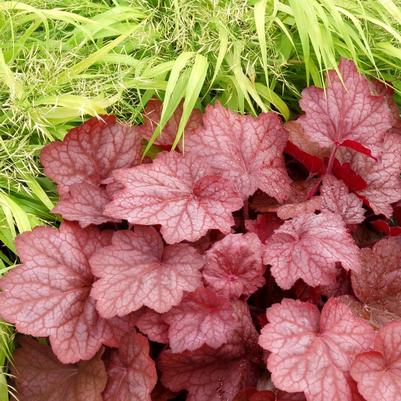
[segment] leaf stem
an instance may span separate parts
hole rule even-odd
[[[243,211],[243,215],[244,221],[248,219],[249,219],[249,205],[248,200],[247,198],[244,202]],[[244,223],[245,225],[245,222]]]
[[[307,198],[308,200],[312,198],[317,192],[319,188],[322,181],[323,176],[331,173],[335,158],[335,155],[338,148],[338,144],[334,146],[329,157],[329,159],[325,173],[321,176],[317,182],[313,187],[308,194]]]

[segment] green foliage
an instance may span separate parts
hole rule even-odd
[[[184,99],[184,111],[177,138],[181,136],[191,110],[217,100],[237,111],[255,113],[274,109],[286,119],[297,110],[297,102],[301,89],[311,83],[322,87],[324,70],[335,68],[340,57],[352,58],[366,74],[394,83],[396,90],[401,94],[401,85],[397,81],[401,76],[401,8],[399,0],[99,0],[26,0],[22,2],[0,0],[0,239],[3,245],[0,251],[0,267],[3,271],[15,263],[14,242],[15,235],[39,224],[58,222],[49,212],[55,201],[54,189],[49,181],[40,177],[38,153],[44,143],[63,137],[67,130],[89,116],[109,112],[134,123],[140,122],[140,114],[148,99],[155,95],[165,100],[161,126],[167,122],[180,101]],[[8,341],[0,343],[0,367],[4,362]],[[0,329],[0,339],[8,338],[9,327]],[[0,401],[7,400],[0,381]],[[160,131],[160,127],[153,133],[154,140]]]

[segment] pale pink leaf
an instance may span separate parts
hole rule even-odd
[[[157,374],[155,364],[149,355],[149,342],[143,335],[134,332],[122,338],[120,346],[118,350],[113,350],[106,365],[108,378],[107,386],[103,395],[103,401],[151,401],[150,393],[155,386],[157,381]]]
[[[57,183],[61,193],[65,193],[72,184],[83,183],[91,183],[97,185],[110,176],[113,170],[131,166],[140,162],[141,154],[141,137],[137,127],[116,123],[115,117],[102,115],[100,119],[93,117],[81,125],[69,131],[62,142],[56,141],[51,143],[44,147],[41,153],[41,161],[46,175]]]
[[[137,226],[134,231],[118,231],[114,233],[111,245],[98,250],[90,259],[90,264],[94,275],[100,278],[93,285],[91,295],[97,301],[96,307],[102,317],[109,318],[117,315],[122,316],[146,306],[160,313],[166,312],[181,301],[185,291],[190,292],[201,286],[201,275],[200,270],[204,264],[204,257],[194,248],[188,244],[177,244],[164,247],[163,241],[157,231],[151,227]]]
[[[390,321],[401,319],[401,237],[391,237],[380,240],[372,248],[364,248],[361,255],[362,267],[360,273],[352,272],[352,286],[356,296],[364,304],[366,309],[372,314],[372,320],[380,326]]]
[[[322,202],[322,210],[326,210],[333,213],[341,215],[346,224],[359,224],[365,219],[364,215],[365,211],[362,206],[362,200],[358,198],[355,194],[350,193],[346,185],[341,181],[331,175],[327,175],[323,177],[323,181],[320,190]]]
[[[360,271],[359,249],[346,229],[345,224],[340,216],[327,212],[318,215],[314,214],[306,214],[287,221],[274,233],[265,246],[264,263],[272,265],[271,272],[277,283],[282,289],[289,289],[301,277],[309,286],[328,285],[336,282],[336,263],[340,261],[345,270],[351,270],[356,272]]]
[[[35,336],[49,336],[53,351],[63,363],[72,363],[82,359],[91,359],[104,343],[115,347],[119,336],[127,331],[130,323],[124,319],[115,319],[108,321],[100,317],[95,308],[95,302],[90,296],[91,286],[94,280],[88,260],[96,251],[110,242],[110,232],[101,232],[95,227],[84,229],[73,223],[63,222],[59,229],[47,227],[39,227],[18,237],[16,245],[22,264],[13,269],[0,280],[0,315],[6,320],[15,324],[18,331]]]
[[[144,123],[141,128],[144,138],[148,140],[150,139],[152,134],[159,124],[163,105],[161,101],[157,99],[151,99],[147,104],[144,111]],[[169,146],[173,144],[177,133],[183,110],[183,103],[180,103],[176,110],[154,142],[156,145]],[[185,140],[195,132],[202,127],[202,114],[198,109],[194,109],[191,114],[184,130],[184,136]],[[183,150],[183,142],[181,139],[179,143],[179,148]]]
[[[318,196],[314,196],[310,197],[311,192],[316,192],[316,187],[319,183],[316,179],[312,178],[304,181],[293,181],[291,184],[291,192],[285,204],[276,203],[266,207],[266,211],[276,212],[278,217],[282,220],[286,220],[292,218],[297,217],[303,214],[312,213],[321,210],[321,198]]]
[[[262,113],[257,118],[236,113],[226,109],[218,103],[214,106],[207,106],[203,119],[204,128],[189,137],[185,143],[185,150],[188,154],[202,157],[225,177],[235,183],[236,187],[244,199],[252,195],[258,188],[282,202],[288,196],[290,189],[290,180],[286,171],[282,154],[287,141],[288,136],[278,115],[274,113]]]
[[[328,72],[326,81],[327,85],[325,89],[313,87],[305,89],[302,93],[300,104],[305,115],[300,117],[297,121],[302,127],[309,140],[318,144],[324,149],[336,147],[341,145],[355,148],[376,158],[380,156],[385,133],[392,126],[392,115],[384,97],[372,95],[369,82],[366,78],[359,74],[353,62],[344,59],[340,62],[339,70],[342,80],[334,70]]]
[[[237,325],[233,307],[227,299],[217,294],[211,288],[199,288],[196,291],[185,296],[181,303],[164,315],[164,319],[169,325],[169,342],[172,352],[177,353],[187,350],[193,351],[204,345],[207,345],[212,348],[218,348],[222,345],[227,342]]]
[[[401,169],[401,135],[388,133],[385,137],[382,156],[380,160],[376,162],[362,155],[350,151],[341,153],[344,162],[350,162],[351,168],[365,180],[368,188],[358,191],[358,194],[368,200],[371,207],[376,214],[383,214],[389,219],[393,212],[391,204],[401,200],[401,181],[400,177]]]
[[[232,212],[241,208],[243,203],[241,198],[234,190],[230,182],[216,174],[202,161],[193,157],[185,157],[175,152],[167,152],[159,155],[153,163],[117,171],[114,176],[117,182],[126,188],[114,195],[114,200],[106,208],[106,214],[112,217],[126,219],[131,223],[149,225],[158,224],[162,225],[161,232],[167,243],[175,243],[184,240],[195,241],[205,235],[209,229],[217,229],[227,234],[234,223]]]
[[[392,130],[396,130],[401,129],[400,110],[397,104],[394,99],[394,89],[388,84],[383,83],[378,80],[370,80],[369,82],[370,88],[373,94],[377,95],[384,96],[386,102],[391,112],[392,118]]]
[[[317,211],[321,210],[321,196],[313,196],[313,198],[302,201],[298,203],[290,203],[282,205],[277,208],[277,215],[280,219],[285,220],[297,217],[306,214],[313,213]]]
[[[360,354],[356,357],[352,365],[351,372],[352,377],[358,384],[358,390],[367,401],[399,401],[401,398],[401,321],[397,321],[389,324],[381,328],[375,340],[374,346],[374,350]]]
[[[81,221],[83,226],[110,220],[103,215],[104,205],[110,200],[103,184],[104,180],[110,177],[113,170],[132,166],[140,163],[142,138],[139,128],[117,123],[114,116],[101,116],[100,119],[93,117],[81,125],[69,131],[62,142],[58,141],[46,145],[41,152],[41,161],[46,175],[57,183],[62,203],[54,211],[61,214],[66,218]],[[82,212],[74,202],[83,203]],[[90,185],[90,190],[85,186]]]
[[[89,361],[84,361],[75,365],[64,365],[60,363],[51,351],[50,347],[29,338],[22,338],[20,341],[22,347],[17,349],[13,355],[12,373],[16,378],[16,387],[18,399],[22,401],[103,401],[102,394],[107,382],[106,372],[100,353]]]
[[[374,332],[372,326],[360,319],[356,318],[348,307],[332,297],[325,305],[321,314],[315,305],[293,300],[285,299],[279,304],[275,304],[267,310],[267,318],[269,322],[262,330],[259,343],[264,348],[272,353],[268,358],[267,366],[272,375],[272,380],[275,386],[282,390],[289,392],[305,392],[307,401],[353,401],[353,390],[350,384],[348,374],[352,361],[358,353],[368,350],[374,340]]]
[[[250,295],[265,283],[264,274],[265,268],[262,261],[262,244],[256,234],[250,233],[245,234],[230,234],[220,241],[215,243],[207,252],[206,264],[203,270],[203,276],[207,285],[211,286],[219,293],[228,298],[238,298],[242,295]]]
[[[111,200],[111,199],[104,187],[99,186],[88,183],[82,184],[74,184],[70,186],[68,194],[62,195],[57,205],[53,208],[52,213],[60,214],[65,219],[72,221],[79,221],[81,227],[86,227],[92,224],[99,225],[106,222],[119,220],[104,216],[103,212],[106,206]]]

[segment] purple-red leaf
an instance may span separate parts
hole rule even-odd
[[[266,365],[272,374],[272,380],[275,386],[285,391],[292,392],[304,391],[308,401],[353,401],[352,389],[349,382],[348,372],[354,358],[358,353],[368,350],[374,340],[374,332],[371,326],[362,320],[354,317],[349,307],[332,298],[325,305],[321,314],[315,305],[294,300],[284,299],[280,304],[276,304],[267,310],[267,318],[269,322],[262,330],[259,343],[262,347],[271,352]]]
[[[262,260],[262,244],[256,234],[250,233],[245,234],[229,234],[222,240],[214,244],[212,248],[206,252],[207,257],[206,264],[203,270],[203,276],[207,285],[211,286],[219,293],[228,298],[238,298],[242,295],[250,295],[265,283],[264,274],[265,269]]]
[[[259,238],[262,243],[265,243],[267,239],[271,236],[276,229],[280,227],[283,222],[275,213],[267,213],[265,214],[258,214],[256,220],[246,220],[245,225],[246,231],[251,233],[255,233]]]
[[[115,347],[120,336],[130,329],[130,319],[115,319],[107,321],[100,317],[95,308],[95,302],[90,296],[91,285],[94,280],[88,261],[92,254],[110,242],[110,232],[100,232],[96,227],[84,229],[73,223],[62,223],[59,230],[48,227],[38,227],[31,232],[20,235],[17,239],[17,251],[22,263],[0,280],[0,315],[6,320],[15,324],[18,331],[35,336],[50,336],[50,342],[57,357],[64,363],[73,363],[79,360],[92,358],[104,343]]]
[[[358,384],[358,390],[367,401],[399,401],[401,398],[401,321],[397,321],[389,324],[380,329],[374,343],[373,351],[363,353],[357,356],[352,365],[351,372],[352,377]]]
[[[281,391],[275,392],[267,390],[258,391],[256,388],[247,388],[238,393],[236,397],[233,401],[305,401],[305,396],[301,393],[286,393]]]
[[[186,401],[211,401],[232,400],[239,390],[245,387],[255,385],[258,377],[258,371],[257,367],[249,361],[244,353],[233,352],[230,346],[224,346],[217,350],[206,346],[194,351],[186,351],[183,353],[175,354],[170,351],[163,351],[160,358],[161,379],[163,384],[175,393],[186,388],[189,393]]]
[[[365,211],[362,206],[362,201],[355,194],[349,193],[347,186],[341,181],[330,175],[326,175],[323,179],[323,182],[320,190],[322,202],[322,209],[340,215],[346,224],[356,224],[360,223],[365,219],[364,215]]]
[[[259,375],[259,353],[257,349],[257,333],[254,327],[249,313],[248,306],[244,303],[238,301],[233,305],[238,325],[229,342],[216,350],[205,345],[201,348],[194,351],[186,351],[182,353],[173,353],[169,350],[161,353],[159,364],[161,372],[161,381],[166,387],[175,392],[185,389],[189,391],[186,401],[212,401],[231,400],[242,388],[255,386]]]
[[[151,99],[147,104],[144,111],[144,123],[141,128],[144,138],[148,140],[150,139],[160,120],[163,104],[159,99]],[[156,139],[154,143],[157,145],[166,146],[170,146],[174,143],[183,111],[183,105],[181,102],[176,110]],[[194,109],[191,114],[184,130],[184,136],[185,140],[196,131],[202,128],[202,115],[200,111],[196,109]],[[179,148],[183,149],[182,140],[179,143]]]
[[[318,215],[312,214],[302,215],[286,222],[278,229],[274,233],[266,244],[263,263],[272,265],[271,271],[278,285],[284,289],[288,289],[300,278],[311,286],[328,285],[336,282],[336,263],[340,261],[345,269],[358,272],[360,268],[359,249],[348,232],[341,216],[325,212]]]
[[[50,347],[29,338],[21,338],[20,342],[22,347],[16,350],[13,355],[12,373],[16,378],[16,387],[18,400],[24,401],[103,401],[102,393],[106,385],[107,379],[105,367],[100,354],[96,356],[90,361],[84,361],[75,365],[62,365],[53,354]]]
[[[364,248],[361,255],[362,265],[360,273],[352,272],[352,286],[356,296],[364,303],[371,313],[373,321],[378,325],[382,325],[390,321],[401,319],[401,237],[391,237],[379,241],[371,248]]]
[[[149,342],[143,335],[134,332],[122,338],[120,346],[118,350],[113,350],[106,365],[108,378],[107,386],[103,395],[103,401],[151,401],[150,393],[157,383],[157,374],[155,364],[149,355]]]
[[[181,301],[184,291],[190,292],[201,286],[201,275],[199,271],[204,264],[204,257],[194,248],[188,244],[177,244],[164,247],[163,242],[158,232],[152,227],[137,226],[134,231],[118,231],[114,233],[111,245],[97,251],[90,259],[93,274],[100,278],[93,285],[91,295],[96,301],[96,307],[102,317],[109,318],[117,315],[122,316],[146,306],[160,313],[166,312]]]
[[[387,220],[378,219],[376,220],[370,221],[370,225],[374,227],[377,231],[386,234],[384,235],[396,236],[400,236],[401,234],[401,226],[395,225],[390,225],[389,221]]]
[[[336,158],[333,164],[333,170],[332,168],[333,173],[337,178],[341,180],[346,184],[350,191],[358,192],[363,190],[367,188],[367,184],[365,180],[360,176],[353,171],[349,162],[341,164]]]
[[[113,170],[126,167],[130,167],[140,162],[142,137],[139,128],[117,123],[115,117],[102,115],[100,119],[93,117],[80,126],[70,130],[62,142],[56,141],[44,147],[41,153],[41,161],[46,175],[57,183],[62,203],[54,211],[61,214],[65,218],[79,221],[84,226],[111,220],[103,215],[104,206],[109,199],[105,188],[102,184],[104,180],[110,177]],[[79,203],[84,204],[80,211]]]
[[[168,329],[169,327],[164,318],[164,314],[160,314],[151,309],[147,308],[143,308],[142,310],[138,311],[137,319],[135,324],[138,329],[149,338],[149,340],[165,344],[168,344],[169,341],[168,336]]]
[[[206,288],[199,288],[194,292],[187,295],[178,306],[169,311],[164,317],[169,326],[169,342],[172,352],[177,353],[187,350],[192,351],[197,349],[204,345],[207,345],[212,348],[218,348],[229,340],[237,324],[235,319],[233,305],[225,298],[216,294],[212,289]]]
[[[184,240],[195,241],[205,235],[209,229],[218,229],[226,234],[234,223],[232,212],[242,207],[242,199],[234,190],[230,182],[215,173],[202,161],[193,157],[185,157],[175,152],[167,152],[159,155],[152,164],[147,164],[130,169],[120,170],[114,174],[115,179],[126,188],[114,195],[114,200],[106,208],[106,214],[112,217],[126,219],[131,223],[148,225],[157,224],[162,225],[161,232],[167,243],[176,243]]]
[[[288,135],[283,128],[280,118],[275,113],[263,113],[256,118],[248,115],[240,115],[225,108],[218,103],[214,106],[207,106],[203,119],[204,128],[189,137],[185,143],[185,150],[191,156],[195,155],[202,157],[226,178],[233,182],[244,199],[251,195],[259,188],[263,191],[281,201],[288,196],[290,189],[290,180],[285,169],[282,153],[286,144]]]
[[[326,169],[324,158],[329,156],[329,152],[326,150],[322,150],[317,143],[311,141],[309,137],[305,133],[301,125],[296,121],[290,121],[284,124],[284,126],[289,135],[289,139],[284,150],[288,154],[290,155],[306,167],[311,174],[323,174]]]
[[[376,158],[380,156],[385,133],[392,127],[392,115],[384,96],[376,96],[372,94],[369,82],[365,77],[359,74],[353,62],[344,59],[340,62],[339,70],[342,80],[334,70],[327,72],[327,87],[324,89],[313,87],[303,90],[300,102],[301,108],[306,113],[297,120],[302,126],[309,140],[319,144],[322,149],[330,149],[341,145],[350,147],[358,151]]]

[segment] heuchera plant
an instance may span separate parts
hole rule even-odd
[[[12,368],[20,401],[397,401],[401,400],[401,123],[390,88],[362,77],[351,62],[343,59],[339,66],[340,77],[333,71],[328,72],[326,90],[312,87],[304,90],[300,104],[304,114],[285,125],[273,111],[256,117],[234,113],[218,103],[192,113],[184,138],[175,152],[170,150],[182,111],[181,105],[155,142],[159,152],[154,160],[141,158],[144,141],[150,137],[160,119],[161,103],[155,100],[148,102],[141,127],[119,124],[112,116],[93,118],[68,133],[62,142],[55,142],[42,149],[41,160],[46,174],[57,183],[60,199],[54,211],[65,219],[59,228],[41,227],[17,237],[16,246],[21,263],[0,280],[0,317],[14,324],[21,335]],[[38,341],[29,336],[49,338]]]

